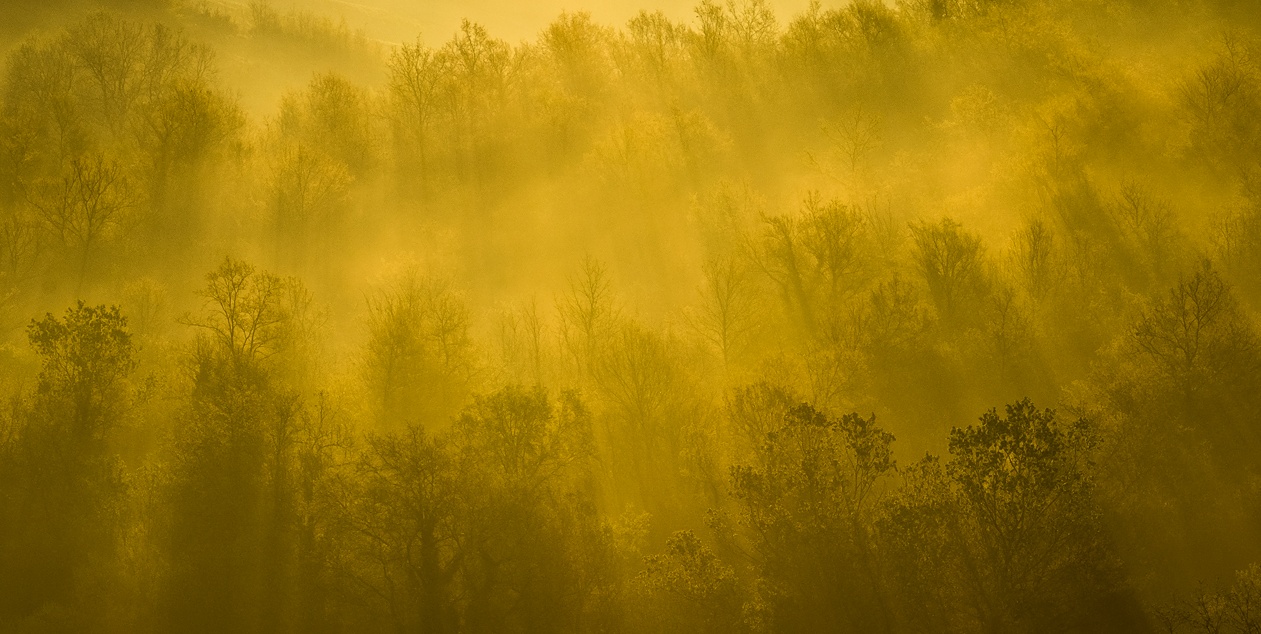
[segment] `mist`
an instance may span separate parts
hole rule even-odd
[[[0,632],[1258,632],[1261,621],[1261,5],[1247,0],[937,0],[461,3],[180,0],[55,0],[0,8]]]

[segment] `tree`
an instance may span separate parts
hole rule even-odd
[[[649,12],[642,10],[626,24],[633,48],[640,62],[657,85],[658,91],[666,91],[684,55],[684,37],[687,30],[680,25],[674,25],[662,11]]]
[[[634,621],[637,626],[664,632],[739,632],[745,629],[741,618],[742,590],[733,568],[726,564],[691,531],[680,531],[669,537],[663,553],[647,557],[644,569],[636,580],[640,591],[648,596],[650,608],[646,614],[635,614]]]
[[[578,274],[570,278],[567,291],[557,302],[562,342],[567,358],[578,377],[589,380],[592,376],[601,353],[600,345],[609,335],[619,316],[619,310],[614,301],[607,270],[604,264],[594,258],[588,257],[583,260],[582,269]]]
[[[66,247],[77,253],[77,291],[81,291],[93,263],[91,259],[99,245],[121,228],[125,212],[133,205],[128,182],[117,163],[100,154],[71,159],[59,180],[45,184],[32,202],[52,235]]]
[[[355,179],[363,178],[376,162],[377,142],[371,120],[369,99],[363,90],[337,74],[327,73],[315,76],[302,93],[288,95],[282,104],[278,122],[282,135],[308,151],[314,152],[337,165]]]
[[[345,166],[315,146],[301,142],[274,154],[267,186],[273,227],[273,238],[278,259],[295,270],[315,270],[326,283],[332,271],[331,261],[322,255],[332,249],[332,239],[346,230],[345,219],[353,179]]]
[[[464,19],[458,32],[442,49],[442,55],[450,59],[448,88],[445,92],[446,112],[451,121],[452,163],[457,179],[479,190],[494,161],[493,153],[498,115],[504,102],[510,70],[511,49],[506,42],[491,37],[483,26]]]
[[[873,271],[875,251],[868,217],[859,210],[834,201],[825,201],[814,192],[804,199],[799,213],[765,217],[761,244],[757,254],[757,261],[761,268],[777,285],[791,313],[796,314],[809,334],[830,324],[820,323],[821,315],[835,316],[849,299],[866,285]]]
[[[144,25],[119,18],[107,13],[96,13],[69,29],[64,41],[84,75],[87,101],[92,106],[89,110],[112,139],[119,140],[128,132],[137,108],[156,102],[173,86],[202,83],[209,72],[211,57],[209,49],[192,44],[178,33],[161,24]]]
[[[806,217],[804,244],[813,261],[824,288],[825,309],[834,311],[855,292],[863,287],[870,273],[869,267],[875,258],[868,219],[861,211],[841,204],[836,201],[823,201],[815,193],[807,197],[803,205]]]
[[[1230,288],[1208,261],[1204,261],[1198,270],[1178,283],[1165,298],[1153,301],[1134,326],[1132,341],[1139,351],[1156,364],[1164,378],[1183,398],[1188,411],[1200,403],[1199,394],[1205,387],[1224,382],[1248,381],[1260,371],[1261,342],[1239,306]]]
[[[742,262],[734,256],[712,258],[703,266],[704,284],[698,290],[702,300],[698,309],[688,315],[692,325],[703,338],[718,351],[724,368],[730,370],[750,346],[751,340],[759,325],[761,314],[754,296],[754,283]]]
[[[210,183],[224,175],[214,167],[221,165],[234,143],[240,141],[245,125],[244,114],[235,102],[207,83],[179,82],[163,90],[137,114],[134,135],[143,157],[150,211],[149,222],[154,241],[167,246],[171,253],[178,253],[194,244],[204,230],[207,195],[216,189]]]
[[[430,163],[435,125],[442,110],[450,61],[450,57],[427,47],[418,40],[414,43],[405,43],[393,52],[389,61],[390,80],[389,87],[395,133],[396,151],[400,154],[402,167],[413,161],[418,169],[416,191],[423,196],[427,193],[427,185],[431,179]]]
[[[1182,260],[1181,242],[1174,212],[1168,202],[1153,195],[1143,186],[1133,181],[1122,184],[1116,206],[1121,225],[1128,235],[1141,273],[1151,282],[1164,283],[1168,281],[1171,273],[1179,268]]]
[[[896,469],[891,449],[893,436],[876,424],[874,415],[866,418],[851,413],[836,419],[801,402],[786,410],[774,429],[766,433],[751,462],[731,468],[731,491],[739,509],[737,543],[747,543],[755,571],[764,587],[755,611],[762,612],[770,629],[780,631],[859,631],[888,630],[892,617],[878,554],[874,548],[874,512],[880,496],[880,484]]]
[[[252,367],[280,351],[284,344],[285,328],[291,315],[285,303],[287,285],[298,283],[258,269],[246,262],[226,258],[221,265],[206,276],[207,286],[199,292],[206,309],[201,317],[185,317],[186,323],[202,329],[210,337],[213,351],[220,353],[239,370]]]
[[[789,388],[763,381],[734,388],[726,395],[724,406],[727,421],[731,428],[729,432],[735,445],[731,459],[732,464],[748,464],[760,456],[768,434],[775,432],[784,424],[788,411],[801,402]]]
[[[397,631],[435,633],[458,630],[457,576],[466,553],[462,526],[464,506],[452,448],[448,437],[428,435],[420,425],[411,425],[407,429],[369,437],[367,448],[357,459],[352,472],[340,479],[335,494],[335,523],[345,534],[343,546],[351,556],[336,561],[334,571],[348,581],[347,598],[362,597],[365,602],[382,602]]]
[[[882,141],[881,134],[882,121],[879,115],[874,115],[859,106],[841,116],[834,123],[824,124],[821,131],[830,143],[829,150],[839,165],[833,167],[811,157],[813,166],[828,175],[852,187],[861,187],[865,184],[862,179],[873,153],[878,150]]]
[[[1095,482],[1092,454],[1097,438],[1089,420],[1061,421],[1054,410],[1039,410],[1026,398],[1006,407],[1005,416],[992,409],[981,417],[978,425],[952,429],[949,442],[951,460],[940,470],[934,457],[926,459],[912,471],[919,477],[891,506],[887,529],[899,557],[896,570],[911,587],[904,596],[935,597],[930,613],[949,620],[942,630],[958,627],[993,632],[1012,630],[1058,631],[1070,624],[1102,619],[1117,587],[1116,560],[1103,528],[1093,493]]]
[[[561,73],[566,91],[585,101],[597,102],[603,97],[609,72],[609,64],[606,57],[612,34],[609,30],[594,23],[587,12],[563,13],[542,32],[540,40]]]
[[[575,393],[562,393],[554,404],[545,389],[509,386],[476,398],[452,426],[464,496],[469,508],[464,540],[466,551],[462,572],[465,596],[464,627],[469,631],[565,631],[573,628],[583,610],[583,578],[571,553],[592,518],[592,466],[594,451],[590,415]]]
[[[964,318],[966,305],[984,289],[984,250],[980,237],[967,232],[955,221],[946,218],[937,223],[918,222],[911,225],[911,231],[914,242],[913,259],[929,290],[941,320],[948,324],[956,324]]]
[[[30,321],[28,339],[42,361],[34,394],[14,414],[23,419],[0,473],[0,566],[10,573],[0,576],[0,626],[13,627],[61,612],[62,624],[53,616],[51,627],[81,628],[107,612],[101,598],[117,570],[116,539],[126,519],[117,515],[127,491],[118,454],[118,430],[126,418],[129,394],[127,380],[136,363],[126,320],[116,307],[90,306],[80,302],[61,318],[48,314],[43,319]]]
[[[1250,200],[1232,210],[1217,222],[1211,237],[1215,260],[1238,289],[1242,296],[1255,306],[1261,299],[1261,259],[1261,206],[1254,200]]]
[[[40,268],[43,252],[41,221],[36,214],[27,211],[13,210],[0,219],[0,310],[5,310],[22,299],[37,277]]]
[[[1213,592],[1202,588],[1190,599],[1157,611],[1164,630],[1171,633],[1184,632],[1211,634],[1248,634],[1261,630],[1261,566],[1252,564],[1236,572],[1234,584],[1220,592]]]
[[[1023,289],[1035,302],[1042,302],[1056,288],[1062,279],[1063,273],[1054,232],[1046,223],[1039,219],[1032,219],[1016,233],[1010,255],[1016,278]]]
[[[513,495],[547,495],[546,488],[571,472],[571,468],[580,468],[591,458],[590,415],[574,393],[563,394],[558,408],[542,387],[527,388],[509,385],[489,394],[476,397],[455,422],[455,433],[465,460],[480,463],[480,475],[489,479],[484,482],[495,489],[510,490]]]
[[[698,421],[698,413],[693,406],[693,390],[674,337],[660,334],[638,323],[628,321],[617,325],[602,344],[593,375],[594,392],[603,406],[599,438],[608,458],[615,493],[630,503],[658,514],[680,512],[680,501],[688,491],[682,486],[688,448],[694,460],[708,451],[703,447],[687,447],[688,432]]]
[[[109,426],[119,415],[120,384],[135,366],[131,336],[126,327],[126,320],[117,307],[89,307],[81,301],[75,307],[68,310],[65,319],[58,319],[50,314],[40,321],[32,321],[28,329],[30,343],[44,360],[37,385],[39,394],[51,398],[47,406],[70,407],[59,419],[68,425],[73,435],[85,440],[102,441],[108,434]]]
[[[548,343],[549,345],[548,328],[539,313],[536,301],[532,299],[529,303],[523,302],[504,309],[499,315],[499,334],[503,371],[520,381],[537,385],[544,385],[545,367],[550,369]]]
[[[121,136],[132,106],[140,95],[138,68],[143,62],[145,42],[143,30],[140,25],[103,13],[97,13],[78,25],[67,34],[67,40],[78,64],[84,69],[91,82],[97,105],[96,114],[103,125],[116,136]]]
[[[62,43],[25,42],[6,59],[3,95],[3,114],[0,119],[5,135],[0,147],[4,149],[4,171],[6,178],[1,190],[6,203],[13,204],[30,196],[40,179],[55,174],[66,160],[83,154],[89,141],[88,122],[84,121],[83,105],[75,90],[77,73],[72,55]]]
[[[276,630],[296,621],[300,567],[294,544],[300,540],[299,496],[293,476],[300,451],[301,399],[278,377],[284,352],[292,349],[295,322],[289,287],[298,284],[231,259],[206,276],[203,313],[183,320],[203,330],[187,363],[187,391],[176,415],[167,541],[171,568],[163,604],[167,627],[205,631],[253,629]]]
[[[475,357],[469,334],[471,316],[462,296],[445,280],[414,275],[408,275],[369,301],[369,339],[363,355],[364,376],[372,398],[372,407],[379,424],[387,428],[407,423],[436,425],[460,410],[471,386],[475,369]]]
[[[1258,89],[1259,72],[1254,49],[1235,35],[1228,34],[1223,36],[1214,58],[1181,82],[1179,91],[1185,117],[1192,125],[1192,147],[1198,153],[1222,168],[1257,161],[1256,142],[1261,136],[1261,129],[1256,122],[1256,113],[1261,110],[1261,93]]]

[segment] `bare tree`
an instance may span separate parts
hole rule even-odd
[[[1057,283],[1062,275],[1062,271],[1057,259],[1057,247],[1053,231],[1041,219],[1033,219],[1016,234],[1010,257],[1015,270],[1015,275],[1030,297],[1037,301],[1044,300]]]
[[[565,294],[557,300],[557,309],[560,319],[560,332],[563,344],[579,375],[588,378],[597,359],[601,342],[608,337],[619,315],[619,310],[614,302],[606,267],[599,261],[589,256],[584,259],[581,271],[569,280],[569,287]]]
[[[206,277],[207,285],[199,294],[205,302],[205,310],[201,316],[183,318],[185,323],[204,329],[237,366],[246,366],[265,360],[281,350],[284,334],[283,330],[291,315],[285,306],[286,286],[295,283],[255,268],[247,263],[225,257],[224,262]]]
[[[931,294],[942,321],[951,322],[962,316],[962,310],[969,295],[978,292],[983,281],[984,249],[980,237],[964,230],[960,224],[948,218],[936,223],[922,221],[912,224],[911,229],[914,241],[913,258]]]
[[[387,426],[405,423],[434,423],[457,411],[467,393],[474,370],[473,347],[468,335],[470,315],[461,295],[444,280],[409,274],[391,287],[376,293],[369,301],[369,340],[363,358],[365,376],[375,401],[374,406],[381,422]]]
[[[132,205],[127,179],[117,163],[99,154],[93,154],[85,157],[72,159],[60,180],[45,185],[39,195],[31,201],[55,238],[78,253],[78,274],[77,291],[82,289],[95,251],[104,240],[121,225],[125,213]]]
[[[760,323],[760,313],[758,304],[754,296],[755,290],[753,281],[744,263],[735,256],[722,256],[709,259],[703,267],[704,283],[699,289],[701,304],[688,315],[691,325],[704,339],[718,350],[725,367],[729,368],[749,344],[752,335]]]
[[[428,161],[430,152],[431,130],[440,111],[449,69],[450,57],[423,45],[419,40],[413,44],[405,44],[394,51],[389,61],[390,80],[389,91],[392,106],[393,122],[400,150],[413,153],[418,164],[423,196],[424,184],[430,177]]]

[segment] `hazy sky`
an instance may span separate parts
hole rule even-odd
[[[364,29],[371,36],[389,41],[411,40],[420,32],[431,44],[447,40],[457,28],[461,19],[466,17],[484,25],[495,35],[513,42],[532,39],[562,11],[588,11],[599,23],[620,26],[641,9],[661,10],[673,19],[691,21],[698,0],[544,0],[527,1],[505,0],[272,0],[273,7],[282,10],[292,7],[306,8],[326,15],[343,17],[351,27]],[[784,20],[806,9],[810,0],[771,0],[780,18]],[[826,6],[846,3],[838,0],[822,3]]]

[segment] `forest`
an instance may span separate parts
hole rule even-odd
[[[259,0],[13,0],[0,7],[0,633],[371,633],[542,632],[823,633],[1261,633],[1261,4],[1251,0],[831,0],[788,14],[766,0],[702,0],[681,20],[651,7],[611,25],[576,7],[512,43],[474,20],[395,43],[313,9]]]

